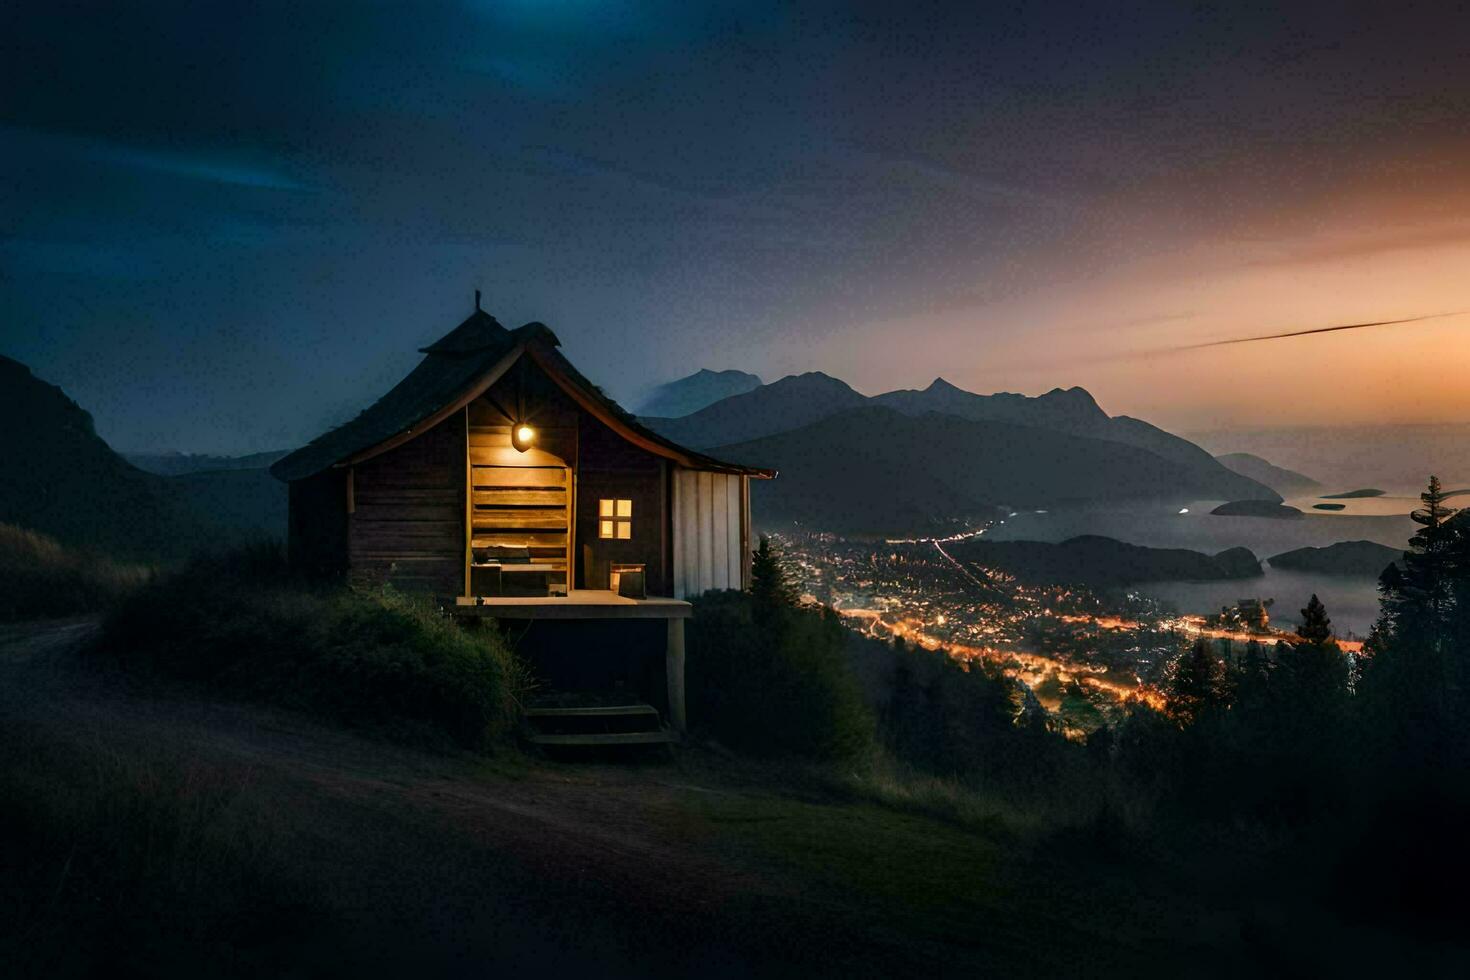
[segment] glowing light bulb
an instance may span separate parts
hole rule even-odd
[[[512,438],[513,447],[518,451],[524,453],[534,444],[536,434],[535,429],[528,425],[522,424],[516,426],[513,431]]]

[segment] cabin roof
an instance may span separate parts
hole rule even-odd
[[[433,344],[421,349],[425,356],[418,366],[382,397],[350,421],[332,429],[276,462],[269,471],[285,483],[305,479],[332,467],[358,462],[398,445],[432,427],[483,393],[522,356],[529,356],[578,404],[634,444],[693,469],[743,474],[759,478],[774,478],[776,471],[722,461],[683,447],[643,426],[576,369],[559,350],[560,342],[547,326],[536,321],[510,331],[480,309]]]

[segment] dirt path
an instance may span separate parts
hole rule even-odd
[[[842,974],[1036,972],[1083,967],[1096,975],[1160,953],[1138,928],[1097,914],[1097,896],[1061,887],[1021,895],[994,842],[936,821],[825,798],[810,788],[771,786],[757,771],[692,751],[671,762],[554,763],[431,753],[368,738],[269,708],[211,701],[191,692],[139,693],[117,672],[99,668],[78,651],[96,628],[83,620],[0,629],[0,736],[60,739],[90,751],[167,757],[238,774],[278,814],[296,872],[321,893],[336,926],[290,954],[311,973],[404,971],[420,975],[483,975],[498,968],[539,977],[591,970],[598,976]],[[914,862],[928,862],[933,870],[915,875]]]

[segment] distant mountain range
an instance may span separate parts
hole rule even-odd
[[[1257,557],[1246,548],[1232,548],[1214,555],[1183,549],[1161,549],[1132,545],[1106,537],[1087,535],[1056,543],[1029,541],[991,541],[972,539],[947,546],[949,551],[959,561],[984,569],[996,569],[1030,584],[1073,584],[1100,587],[1124,586],[1148,581],[1215,581],[1251,578],[1263,574]]]
[[[740,372],[701,372],[671,386],[669,404],[710,394],[721,385],[754,385],[679,418],[649,417],[646,423],[677,441],[724,457],[779,468],[779,479],[754,482],[751,499],[759,519],[854,533],[904,533],[951,528],[959,521],[990,518],[1002,507],[1052,507],[1085,502],[1139,500],[1280,500],[1272,489],[1230,470],[1194,444],[1134,418],[1107,416],[1084,389],[1057,389],[1038,397],[970,394],[940,379],[921,391],[896,391],[869,398],[824,373],[808,373],[767,384]],[[37,379],[20,363],[0,357],[0,409],[15,423],[0,430],[0,451],[20,464],[0,468],[0,520],[44,531],[67,543],[91,546],[124,557],[169,559],[183,556],[205,541],[215,544],[284,532],[286,490],[264,470],[281,454],[274,452],[241,457],[155,453],[122,457],[96,435],[90,416],[58,388]]]
[[[645,424],[676,441],[720,456],[781,469],[779,479],[752,487],[752,504],[761,520],[796,521],[833,530],[884,533],[924,530],[963,515],[980,516],[998,505],[1033,507],[1106,500],[1281,500],[1273,489],[1227,468],[1200,447],[1138,419],[1108,416],[1085,389],[1056,389],[1035,398],[1016,394],[975,395],[939,379],[923,390],[900,390],[868,398],[832,376],[814,372],[789,377],[721,400],[681,418],[643,418]]]
[[[659,417],[678,417],[690,414],[722,399],[762,386],[762,380],[756,375],[736,370],[713,371],[702,369],[692,375],[657,386],[639,406],[636,412],[641,415]]]
[[[1317,481],[1300,473],[1274,465],[1264,458],[1250,453],[1237,452],[1219,455],[1215,458],[1230,470],[1271,488],[1284,497],[1307,495],[1320,490],[1323,486]]]
[[[228,544],[266,535],[280,537],[285,527],[285,488],[260,469],[239,469],[165,477],[136,468],[97,436],[91,416],[58,387],[37,379],[25,365],[0,355],[0,414],[8,421],[0,430],[0,457],[8,462],[0,468],[0,521],[42,531],[65,543],[120,557],[162,560],[182,558],[203,545]]]
[[[125,452],[121,454],[129,463],[147,472],[165,476],[177,476],[204,472],[266,469],[277,460],[285,456],[289,450],[277,450],[238,456],[228,456],[209,454],[189,454],[178,452],[144,453]]]

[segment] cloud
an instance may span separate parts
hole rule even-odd
[[[1428,320],[1462,315],[1465,311],[1458,311],[1391,320],[1377,321],[1322,327],[1257,336],[1219,340],[1181,346],[1165,349],[1169,351],[1185,351],[1212,347],[1321,334],[1419,322]]]
[[[1271,267],[1344,260],[1378,255],[1385,252],[1429,248],[1437,246],[1470,244],[1470,226],[1455,225],[1446,227],[1398,230],[1369,237],[1351,237],[1339,242],[1319,243],[1288,251],[1284,254],[1258,259],[1245,264],[1249,266]]]
[[[946,165],[914,153],[903,153],[857,148],[864,155],[950,193],[991,204],[999,202],[1055,209],[1070,209],[1076,207],[1076,202],[1039,191],[1020,183],[999,180]]]
[[[97,143],[90,155],[95,159],[135,169],[228,185],[282,191],[306,191],[307,186],[277,170],[244,162],[210,157],[200,154],[182,154],[110,144]]]

